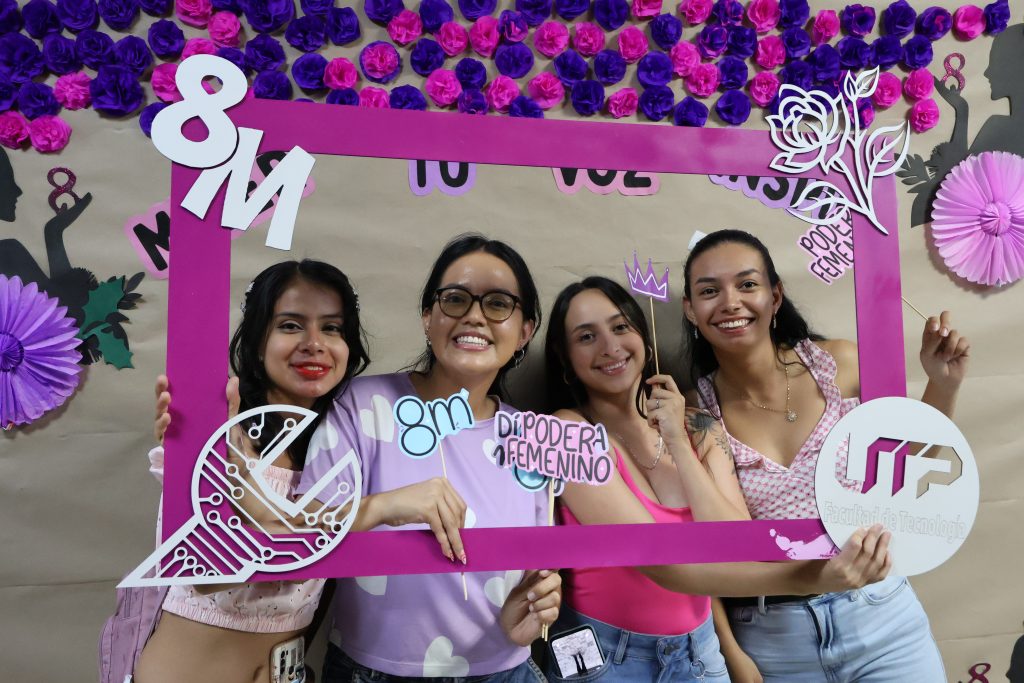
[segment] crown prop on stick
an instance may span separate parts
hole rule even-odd
[[[668,290],[669,270],[666,266],[663,276],[659,279],[654,271],[652,259],[648,260],[646,272],[642,272],[636,251],[634,251],[634,265],[632,270],[624,260],[624,265],[631,289],[635,292],[665,302],[669,301]]]

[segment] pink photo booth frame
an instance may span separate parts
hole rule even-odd
[[[424,159],[518,166],[592,168],[707,175],[779,176],[768,166],[777,152],[767,132],[735,129],[699,129],[658,125],[527,119],[321,105],[249,99],[227,112],[236,126],[263,130],[260,152],[299,147],[312,154],[405,159]],[[256,573],[251,580],[267,580],[528,568],[616,566],[788,559],[769,533],[808,539],[825,532],[819,520],[767,521],[525,528],[475,528],[462,531],[471,564],[456,567],[440,554],[431,533],[415,531],[351,532],[330,555],[310,566],[287,574]],[[231,231],[220,227],[224,187],[202,221],[180,205],[201,171],[174,164],[172,172],[171,205],[173,261],[170,265],[167,369],[179,411],[165,441],[166,457],[163,505],[163,532],[165,540],[191,516],[190,484],[193,468],[206,440],[225,420],[224,382],[228,372],[231,248]],[[877,218],[892,229],[885,236],[859,214],[853,213],[855,293],[862,401],[906,394],[901,297],[896,180],[891,174],[875,183]],[[347,223],[339,210],[338,239],[343,240]],[[681,241],[692,232],[680,224]]]

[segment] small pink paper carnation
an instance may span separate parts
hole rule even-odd
[[[449,21],[441,25],[438,30],[435,37],[445,54],[450,57],[463,53],[469,44],[470,39],[468,30],[460,24],[454,21]]]
[[[474,24],[469,32],[469,41],[474,51],[478,54],[485,57],[492,57],[498,44],[500,37],[498,29],[498,21],[494,18],[490,16],[481,16]]]
[[[627,63],[634,63],[646,55],[649,49],[649,44],[648,39],[641,29],[636,26],[629,26],[620,32],[617,39],[619,51]]]
[[[241,24],[237,16],[233,13],[229,11],[221,11],[216,13],[211,17],[207,28],[211,40],[218,46],[233,47],[238,47],[241,42]]]
[[[183,98],[177,87],[175,78],[178,65],[175,63],[165,63],[154,67],[151,77],[151,85],[155,95],[162,101],[167,102],[174,102],[181,101]]]
[[[965,5],[958,8],[953,15],[953,24],[952,28],[956,37],[961,40],[971,40],[979,36],[986,29],[986,19],[982,9],[974,5]]]
[[[91,96],[89,85],[92,79],[85,73],[80,71],[58,77],[53,87],[54,95],[61,106],[69,110],[79,110],[89,107],[91,103]]]
[[[755,62],[764,69],[772,69],[776,68],[784,63],[786,59],[786,53],[785,46],[780,36],[776,35],[770,35],[761,39],[758,43],[755,55]]]
[[[199,28],[205,28],[210,20],[213,10],[211,0],[175,0],[175,12],[182,22],[188,25]]]
[[[0,114],[0,143],[5,147],[12,149],[18,149],[29,136],[29,131],[28,122],[20,113],[12,111],[7,111]]]
[[[701,61],[700,55],[696,45],[688,41],[681,41],[672,47],[669,54],[673,67],[673,72],[681,77],[685,77],[689,75],[694,67]]]
[[[503,112],[507,112],[512,101],[520,95],[520,89],[517,83],[509,77],[502,75],[497,75],[485,88],[485,96],[489,106],[496,111]]]
[[[196,37],[187,40],[183,49],[181,59],[183,60],[195,54],[205,54],[212,55],[216,54],[218,48],[214,42],[209,39]]]
[[[446,69],[435,69],[426,79],[425,88],[428,96],[438,107],[447,107],[455,103],[462,91],[462,86],[453,70]]]
[[[883,72],[879,74],[876,89],[872,96],[872,100],[876,106],[883,109],[891,106],[901,97],[901,83],[899,78],[895,75],[889,72]]]
[[[694,95],[698,97],[706,97],[715,92],[719,84],[720,78],[718,67],[714,64],[707,63],[703,63],[695,66],[686,78],[686,85],[688,90]]]
[[[811,33],[813,43],[816,45],[827,43],[838,34],[840,27],[840,22],[836,12],[833,10],[820,10],[814,20]]]
[[[747,8],[746,14],[748,19],[755,29],[758,34],[766,33],[777,26],[781,16],[781,12],[778,0],[751,0]]]
[[[528,95],[543,109],[547,110],[563,102],[565,97],[565,91],[564,86],[560,80],[555,74],[548,72],[541,72],[528,82]]]
[[[770,71],[763,71],[756,74],[749,84],[749,89],[752,99],[761,107],[765,107],[769,105],[775,97],[778,92],[780,85],[780,80],[774,72]]]
[[[414,41],[422,35],[423,28],[421,19],[418,13],[408,9],[404,9],[392,18],[387,27],[387,32],[392,41],[400,45],[404,46]]]
[[[58,152],[66,147],[72,132],[71,127],[58,116],[46,115],[38,117],[29,124],[29,136],[32,147],[38,151],[45,153]]]
[[[689,25],[697,25],[703,23],[710,15],[712,8],[712,0],[683,0],[679,6],[679,12],[685,19]]]
[[[399,56],[394,46],[382,41],[367,46],[360,54],[361,63],[365,72],[369,77],[382,80],[393,74],[399,65]]]
[[[325,69],[323,79],[326,86],[331,89],[341,89],[353,87],[358,79],[358,72],[356,67],[349,59],[342,57],[338,57],[329,61]]]
[[[581,22],[574,25],[574,36],[573,43],[576,50],[580,54],[585,57],[592,57],[602,50],[605,45],[605,35],[603,30],[595,24],[588,22]]]
[[[563,52],[569,44],[569,33],[567,28],[563,23],[552,21],[544,21],[536,30],[534,34],[534,45],[538,52],[549,58],[554,58]]]
[[[921,100],[931,95],[934,90],[934,79],[931,73],[925,68],[921,68],[911,72],[906,78],[903,84],[903,90],[905,95],[912,100]]]
[[[390,108],[389,96],[387,91],[381,88],[369,86],[363,88],[359,94],[359,105],[364,107],[377,108],[381,109]]]
[[[639,98],[637,91],[631,87],[626,87],[617,91],[608,98],[606,106],[609,114],[615,119],[631,116],[637,112]]]
[[[927,98],[914,103],[909,112],[908,117],[912,130],[917,133],[921,133],[935,127],[939,121],[940,115],[940,111],[935,101],[931,98]]]
[[[662,10],[662,0],[632,0],[631,9],[633,16],[637,18],[643,18],[656,16],[660,14]]]

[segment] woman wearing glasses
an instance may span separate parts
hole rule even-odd
[[[460,567],[469,561],[458,530],[464,527],[535,526],[547,522],[546,496],[522,489],[508,471],[493,464],[485,445],[493,436],[493,417],[498,410],[512,410],[501,401],[503,377],[521,361],[540,319],[538,293],[522,256],[504,243],[476,235],[462,235],[448,244],[434,263],[421,297],[421,315],[426,347],[413,372],[358,378],[325,419],[322,436],[314,442],[330,444],[321,453],[310,452],[299,491],[304,491],[327,472],[333,463],[354,447],[362,462],[363,492],[356,528],[398,527],[431,529],[447,558]],[[544,681],[526,648],[558,614],[560,579],[556,572],[482,572],[465,574],[468,599],[459,572],[429,575],[366,577],[339,580],[333,604],[334,625],[325,666],[325,681],[375,680],[380,681],[432,678],[486,680],[494,683]],[[393,424],[393,406],[400,397],[414,395],[425,401],[447,398],[465,388],[476,424],[443,440],[444,464],[435,449],[420,459],[408,457],[399,448],[400,425]]]

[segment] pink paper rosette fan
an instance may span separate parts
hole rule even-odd
[[[950,172],[942,182],[932,207],[932,233],[940,255],[954,273],[972,282],[990,286],[1001,286],[1014,282],[1024,276],[1024,158],[1007,152],[985,152],[966,159]]]
[[[59,301],[39,291],[35,282],[24,286],[19,277],[9,278],[0,273],[0,427],[6,428],[30,422],[63,403],[77,386],[81,369],[80,361],[78,330],[73,319],[66,316],[67,308],[59,306]]]

